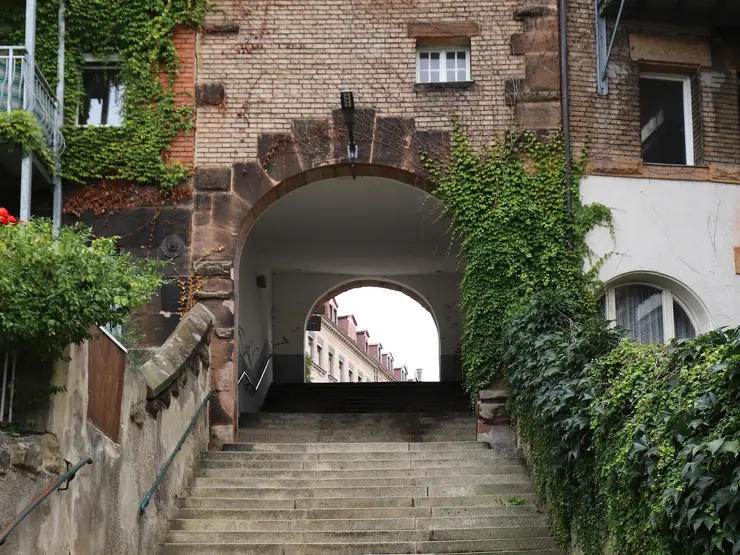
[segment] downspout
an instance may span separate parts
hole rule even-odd
[[[24,87],[23,95],[24,101],[23,110],[33,114],[35,103],[35,53],[36,31],[36,0],[26,0],[25,29],[25,44]],[[24,155],[21,164],[21,183],[19,216],[21,221],[29,221],[31,214],[32,178],[33,162],[33,154],[31,150]]]
[[[567,31],[567,0],[558,0],[559,32],[560,85],[560,98],[565,161],[565,185],[567,224],[567,236],[569,252],[573,247],[573,232],[572,227],[573,218],[572,185],[573,176],[572,167],[572,148],[570,124],[569,95],[568,54]]]
[[[59,0],[58,23],[58,31],[59,35],[58,42],[57,81],[56,93],[58,109],[56,115],[57,119],[54,137],[55,171],[54,180],[53,207],[53,223],[54,229],[60,229],[62,218],[62,183],[60,174],[61,170],[61,157],[62,143],[61,130],[64,120],[64,99],[65,81],[64,77],[65,61],[65,21],[64,16],[65,4],[65,0]]]

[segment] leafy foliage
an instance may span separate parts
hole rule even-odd
[[[65,127],[63,131],[67,145],[62,160],[62,176],[75,183],[88,183],[101,180],[123,181],[158,185],[168,191],[188,175],[188,169],[181,164],[164,160],[163,154],[179,132],[192,128],[194,109],[192,105],[176,103],[173,82],[178,66],[176,50],[172,38],[177,25],[197,26],[203,21],[206,0],[66,0],[65,106]],[[117,54],[120,68],[117,78],[123,88],[123,125],[119,127],[92,126],[76,127],[78,107],[83,96],[83,70],[85,54],[105,57]],[[54,87],[57,71],[58,22],[57,17],[58,3],[54,0],[38,0],[37,64]],[[4,22],[12,31],[7,34],[8,40],[22,43],[23,31],[22,3],[19,8],[4,10],[0,17],[0,28]]]
[[[45,161],[51,166],[52,154],[43,134],[43,131],[33,115],[29,112],[18,110],[0,113],[0,143],[4,143],[17,145],[26,153],[33,151],[40,154]]]
[[[589,254],[583,237],[596,223],[610,223],[610,211],[601,205],[585,206],[579,203],[578,181],[583,161],[575,165],[573,192],[574,207],[572,218],[565,211],[565,160],[562,137],[558,135],[547,142],[540,141],[532,134],[510,135],[505,141],[482,151],[473,148],[459,124],[454,122],[452,136],[452,154],[443,164],[425,159],[434,187],[434,194],[444,203],[453,231],[460,239],[465,272],[461,288],[461,306],[464,312],[463,359],[466,389],[473,395],[503,373],[500,349],[504,324],[532,299],[535,292],[543,288],[553,287],[577,293],[575,297],[588,304],[592,298],[593,278],[582,271],[583,259]],[[568,234],[572,235],[572,248],[569,248]]]
[[[546,499],[556,532],[565,540],[575,531],[587,554],[602,554],[607,544],[616,554],[675,555],[716,555],[740,553],[740,460],[740,329],[714,331],[690,341],[683,340],[667,345],[636,345],[624,339],[597,315],[581,309],[580,302],[560,293],[542,292],[506,327],[504,360],[512,396],[511,408],[523,438],[528,443],[537,486]]]
[[[90,337],[90,327],[94,325],[121,325],[126,321],[131,310],[144,304],[164,281],[160,271],[161,263],[154,260],[132,260],[129,254],[118,252],[114,237],[94,238],[89,229],[64,227],[55,232],[49,219],[33,219],[25,224],[0,226],[0,258],[2,265],[0,276],[0,341],[7,342],[18,355],[30,353],[37,357],[53,360],[62,356],[66,346],[71,343],[79,343]]]

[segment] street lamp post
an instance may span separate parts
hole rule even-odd
[[[349,140],[347,149],[348,155],[348,159],[352,166],[352,177],[356,180],[355,163],[358,157],[358,146],[355,142],[354,135],[355,108],[353,92],[345,89],[340,91],[340,96],[342,116],[347,127]]]

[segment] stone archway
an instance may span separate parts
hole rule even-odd
[[[304,186],[324,180],[351,176],[383,178],[410,185],[423,191],[429,188],[421,163],[421,152],[442,158],[449,149],[449,133],[445,131],[416,130],[413,119],[377,116],[373,109],[359,109],[356,116],[355,135],[359,148],[359,156],[354,168],[344,160],[347,138],[338,109],[325,119],[299,120],[292,122],[291,133],[261,135],[259,140],[257,159],[234,164],[230,167],[197,168],[194,180],[194,199],[191,254],[195,276],[200,285],[195,297],[213,312],[217,324],[212,347],[213,382],[216,393],[211,404],[212,435],[215,441],[231,441],[237,428],[237,371],[238,357],[235,280],[239,273],[239,261],[247,236],[259,217],[281,198]]]

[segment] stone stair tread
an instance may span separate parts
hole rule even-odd
[[[334,555],[406,555],[410,554],[433,555],[437,553],[443,553],[450,555],[566,555],[563,551],[555,549],[512,550],[506,549],[467,551],[417,551],[414,544],[391,544],[389,548],[400,548],[396,550],[389,550],[375,544],[355,544],[352,548],[344,551],[326,551]],[[192,554],[203,555],[244,555],[244,544],[234,543],[201,543],[188,544],[168,543],[164,544],[160,555],[188,555]],[[264,544],[260,546],[251,543],[249,555],[306,555],[321,554],[315,549],[322,544],[314,544],[311,549],[301,549],[301,544],[288,545],[282,544]]]

